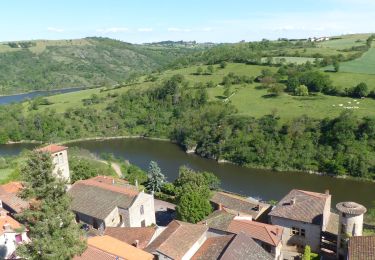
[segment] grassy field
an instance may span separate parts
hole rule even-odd
[[[7,168],[5,169],[0,169],[0,184],[6,183],[9,178],[9,177],[12,173],[15,170],[13,169]]]
[[[366,39],[371,35],[369,34],[356,34],[352,35],[346,35],[339,38],[341,39],[335,39],[318,43],[318,46],[325,48],[335,49],[336,50],[340,50],[353,47],[354,46],[362,46],[366,44]]]
[[[231,97],[230,102],[237,107],[240,115],[248,115],[258,117],[276,112],[276,114],[280,116],[282,120],[289,120],[297,116],[306,115],[316,118],[334,117],[339,115],[345,109],[344,107],[358,106],[358,109],[352,109],[356,115],[360,117],[369,116],[375,116],[375,101],[371,99],[358,100],[354,101],[352,98],[329,96],[320,94],[316,96],[302,97],[298,97],[285,94],[278,97],[272,97],[268,95],[267,90],[257,88],[257,84],[250,84],[232,89],[237,92]],[[224,87],[218,87],[209,89],[209,95],[212,100],[223,100]]]
[[[343,72],[339,72],[337,73],[328,73],[333,82],[333,84],[337,87],[341,89],[350,88],[357,85],[358,83],[363,82],[367,84],[369,88],[369,90],[375,90],[375,75],[373,74],[363,74],[355,73]]]
[[[340,71],[345,72],[361,73],[368,74],[375,74],[375,47],[372,47],[365,53],[359,58],[351,61],[341,63],[340,66]]]
[[[237,107],[239,114],[258,117],[275,112],[284,120],[289,120],[297,116],[305,114],[315,118],[334,117],[340,114],[347,107],[356,106],[359,108],[353,109],[354,113],[361,117],[366,116],[375,116],[375,100],[371,99],[366,99],[354,101],[352,98],[329,96],[320,94],[315,96],[305,97],[298,97],[285,94],[278,97],[270,97],[265,89],[260,89],[258,83],[237,85],[232,86],[232,90],[237,92],[231,97],[230,102]],[[107,97],[108,93],[113,94],[113,93],[122,94],[133,88],[140,88],[145,89],[159,84],[165,79],[177,74],[183,74],[191,83],[189,87],[193,87],[195,83],[213,81],[217,87],[208,89],[210,100],[222,101],[226,98],[223,97],[224,88],[219,85],[223,77],[231,71],[238,75],[245,75],[255,77],[259,75],[263,69],[269,69],[276,72],[276,67],[248,65],[229,63],[226,68],[221,69],[216,66],[213,75],[194,75],[199,65],[177,70],[170,70],[158,75],[158,81],[153,83],[151,82],[144,82],[107,91],[101,91],[105,88],[89,89],[71,93],[57,95],[48,97],[48,100],[54,104],[46,106],[40,106],[40,110],[47,109],[53,109],[61,113],[70,108],[83,106],[82,100],[95,94],[106,99],[102,103],[90,106],[99,109],[104,109],[113,99]],[[371,86],[375,86],[375,75],[347,73],[338,72],[340,73],[329,73],[335,85],[339,85],[342,87],[351,87],[362,81],[366,82]],[[25,111],[28,112],[28,104],[24,102]],[[207,66],[201,66],[203,70],[206,70]]]

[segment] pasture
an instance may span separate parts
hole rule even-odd
[[[340,71],[343,72],[361,73],[366,74],[375,74],[375,47],[372,47],[359,58],[354,60],[340,63]]]

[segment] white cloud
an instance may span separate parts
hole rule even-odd
[[[138,31],[141,32],[152,32],[153,30],[153,28],[138,28]]]
[[[64,29],[60,28],[53,27],[49,27],[48,26],[47,31],[52,32],[61,33],[65,31]]]
[[[101,28],[96,30],[97,32],[102,33],[117,33],[128,32],[129,30],[128,28],[124,27],[112,27],[108,28]]]

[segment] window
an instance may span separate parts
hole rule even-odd
[[[144,215],[144,207],[142,204],[140,207],[140,214],[143,215]]]
[[[59,162],[58,155],[59,154],[55,154],[54,156],[53,163],[56,164]]]
[[[292,226],[291,233],[293,235],[298,235],[299,233],[299,228],[293,227]]]
[[[61,153],[59,153],[59,163],[62,164],[64,163],[63,156],[63,154]]]
[[[22,241],[22,234],[17,234],[15,237],[16,244],[17,243],[21,243]]]
[[[291,230],[291,235],[293,235],[305,237],[306,233],[305,229],[301,229],[296,227],[292,227]]]

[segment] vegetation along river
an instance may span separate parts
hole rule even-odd
[[[75,146],[89,150],[94,153],[99,155],[103,153],[111,153],[119,158],[128,160],[132,163],[146,170],[150,161],[153,160],[157,162],[169,181],[173,181],[178,175],[178,168],[182,165],[186,165],[196,170],[206,171],[210,171],[217,175],[221,180],[223,189],[234,192],[267,200],[278,200],[282,197],[290,190],[294,188],[322,192],[328,188],[333,196],[333,203],[349,200],[358,202],[368,207],[375,201],[375,183],[341,179],[325,176],[320,176],[312,174],[293,172],[277,172],[266,170],[251,169],[229,164],[219,164],[213,160],[205,159],[195,155],[186,154],[180,147],[170,142],[142,139],[113,139],[98,141],[99,140],[82,141],[71,143],[67,146],[71,147]],[[0,145],[0,155],[14,155],[20,152],[24,148],[29,149],[36,145],[28,144],[13,144],[11,145]]]

